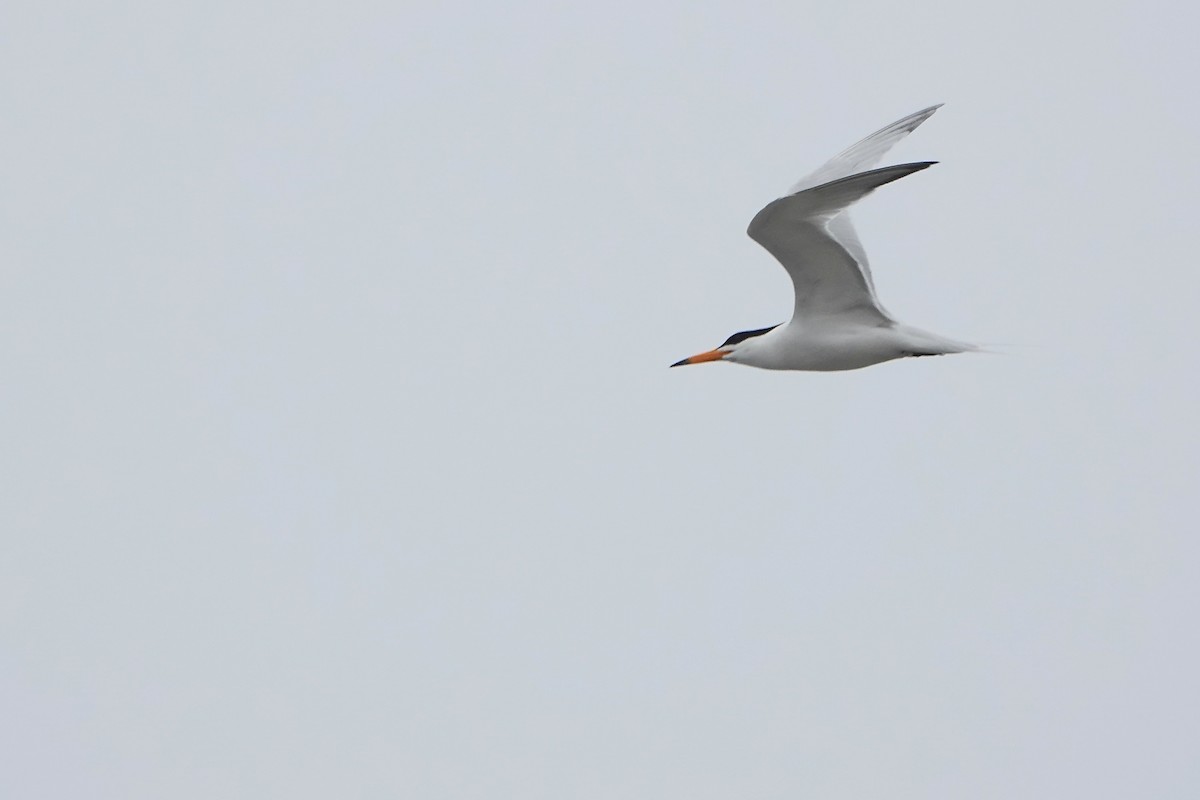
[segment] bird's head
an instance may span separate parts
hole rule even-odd
[[[715,349],[686,358],[672,364],[670,367],[724,360],[736,362],[739,360],[739,353],[757,344],[754,339],[775,329],[778,325],[749,331],[744,331],[733,334],[721,345]]]

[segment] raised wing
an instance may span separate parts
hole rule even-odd
[[[789,195],[865,171],[875,166],[889,149],[914,130],[937,111],[943,104],[937,104],[916,112],[884,127],[843,151],[816,170],[799,181],[789,189]],[[858,237],[848,212],[844,212],[830,220],[827,227],[830,235],[847,250],[858,264],[876,308],[884,317],[888,316],[876,294],[868,260],[864,249]]]
[[[891,321],[875,299],[870,280],[853,249],[861,250],[861,244],[852,249],[830,231],[830,226],[851,205],[881,186],[932,166],[935,162],[919,162],[882,168],[838,179],[776,200],[764,207],[751,222],[746,233],[773,255],[789,273],[795,288],[794,318],[841,315],[853,315],[865,321],[886,322]]]
[[[789,195],[868,170],[878,164],[887,151],[936,112],[943,104],[938,104],[909,115],[879,130],[843,151],[813,172],[801,179],[787,191]]]

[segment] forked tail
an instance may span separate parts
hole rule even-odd
[[[902,325],[897,325],[896,330],[904,336],[906,354],[914,357],[940,355],[979,351],[979,347],[973,344],[957,341],[918,329]]]

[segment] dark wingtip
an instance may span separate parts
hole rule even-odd
[[[937,161],[922,161],[920,162],[913,162],[896,165],[892,167],[885,167],[878,170],[873,170],[872,172],[886,173],[889,171],[895,171],[895,177],[891,177],[888,182],[922,171],[940,163]]]

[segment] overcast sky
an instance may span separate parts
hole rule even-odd
[[[102,800],[245,798],[649,799],[788,798],[1194,798],[1200,795],[1197,295],[1198,140],[1196,14],[1181,3],[697,3],[627,0],[604,3],[9,3],[0,18],[0,448],[0,796]],[[938,101],[947,105],[887,158],[943,162],[874,194],[855,213],[883,302],[903,322],[1002,351],[894,362],[847,374],[772,373],[724,363],[669,370],[669,363],[791,314],[788,277],[743,231],[756,211],[825,159],[884,124]]]

